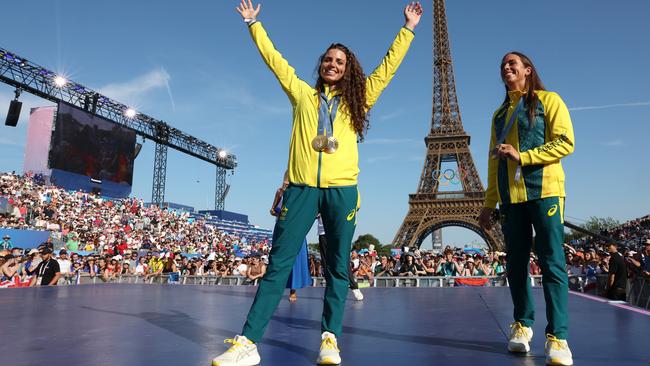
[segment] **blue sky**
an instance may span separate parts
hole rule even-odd
[[[260,58],[236,10],[237,1],[115,1],[105,2],[39,0],[3,3],[3,32],[1,46],[48,68],[66,73],[70,78],[196,136],[236,153],[240,165],[227,182],[232,185],[225,206],[229,210],[248,214],[252,223],[271,228],[274,220],[267,212],[286,165],[291,118],[290,103]],[[486,155],[491,114],[504,98],[498,70],[500,59],[509,50],[521,50],[533,59],[548,89],[558,92],[570,108],[576,136],[576,153],[563,161],[567,177],[567,217],[578,223],[590,216],[611,216],[622,221],[650,213],[648,142],[650,135],[650,74],[647,70],[650,48],[648,41],[650,2],[637,0],[613,7],[611,1],[593,0],[532,2],[449,0],[446,5],[458,97],[465,129],[472,137],[472,152],[483,183],[487,173]],[[385,243],[391,242],[408,209],[408,194],[415,191],[422,169],[425,150],[423,139],[430,129],[432,89],[432,3],[424,2],[425,13],[411,48],[395,78],[371,112],[371,129],[360,149],[360,187],[363,203],[356,234],[372,233]],[[332,42],[342,42],[354,50],[368,74],[376,67],[403,21],[402,11],[406,1],[339,0],[321,1],[270,0],[263,3],[260,17],[274,42],[302,78],[312,83],[318,55]],[[166,200],[205,208],[213,207],[215,167],[169,150]],[[23,111],[18,128],[0,127],[0,171],[21,170],[28,112],[31,107],[51,104],[41,99],[23,95]],[[154,143],[146,142],[135,166],[133,195],[150,199]],[[444,229],[443,242],[459,245],[480,240],[475,234],[463,229]],[[0,84],[0,119],[4,115],[14,91]]]

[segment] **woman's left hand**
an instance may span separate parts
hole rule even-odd
[[[519,153],[512,145],[508,144],[501,144],[496,147],[496,153],[499,158],[503,158],[510,159],[518,163],[520,162],[520,155]]]
[[[405,27],[413,31],[418,24],[420,20],[423,13],[423,9],[420,2],[412,2],[407,5],[404,10],[405,22]]]

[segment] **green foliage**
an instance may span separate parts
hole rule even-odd
[[[378,246],[381,246],[380,242],[377,238],[370,234],[365,234],[358,236],[358,237],[352,244],[352,248],[358,251],[358,250],[366,248],[367,249],[370,245],[374,245],[376,251]]]
[[[595,233],[600,233],[601,231],[610,229],[616,227],[620,225],[619,221],[611,217],[600,218],[598,217],[592,216],[581,226],[585,229]],[[566,235],[566,239],[567,241],[575,239],[579,239],[587,236],[587,234],[572,230],[569,234]]]

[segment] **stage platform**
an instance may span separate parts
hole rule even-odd
[[[0,364],[16,366],[46,365],[51,366],[86,365],[100,366],[147,365],[190,365],[209,366],[211,359],[225,349],[223,340],[239,333],[255,293],[256,287],[106,284],[0,290],[0,328],[3,355]],[[538,311],[531,351],[527,356],[516,356],[506,352],[506,336],[512,313],[508,288],[382,288],[364,289],[365,301],[357,302],[349,298],[346,307],[344,334],[339,341],[344,366],[385,365],[441,365],[450,366],[473,365],[544,365],[544,316],[542,289],[534,289]],[[572,293],[569,298],[570,318],[570,341],[575,365],[649,365],[650,361],[648,342],[650,334],[650,313],[618,306]],[[319,345],[323,288],[307,288],[298,291],[299,300],[291,305],[285,296],[273,318],[259,347],[263,365],[314,365]]]

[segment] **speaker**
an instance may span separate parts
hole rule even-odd
[[[19,119],[22,106],[22,102],[21,102],[17,100],[11,100],[5,123],[6,126],[9,126],[16,127]]]

